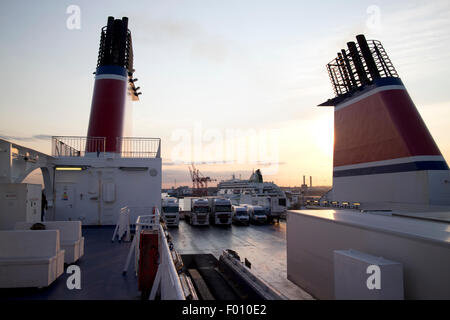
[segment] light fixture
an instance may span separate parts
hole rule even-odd
[[[81,171],[85,169],[86,168],[78,167],[56,167],[55,169],[58,171]]]

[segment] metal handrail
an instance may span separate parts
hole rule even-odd
[[[54,136],[52,139],[52,155],[55,157],[83,157],[87,154],[102,157],[106,155],[106,138],[104,137],[67,136]],[[127,158],[161,158],[161,138],[129,137],[117,137],[116,140],[117,148],[118,152],[114,152],[116,157]]]
[[[160,225],[160,238],[161,242],[160,249],[160,262],[157,273],[156,278],[151,291],[150,298],[152,300],[154,300],[156,296],[156,292],[160,289],[160,296],[161,300],[186,300],[186,299],[178,273],[172,258],[171,251],[169,247],[167,239],[162,225]]]
[[[172,258],[171,252],[165,232],[160,222],[160,211],[156,207],[153,215],[139,216],[136,221],[136,231],[135,235],[136,239],[135,262],[136,275],[139,264],[140,251],[139,246],[140,235],[143,229],[152,230],[158,230],[159,234],[159,264],[155,280],[150,295],[150,299],[154,299],[157,291],[160,291],[161,296],[159,297],[163,300],[186,300],[184,293],[178,274],[178,273]]]
[[[96,150],[98,156],[102,155],[105,151],[106,139],[105,137],[94,137],[72,136],[52,136],[52,156],[57,157],[80,157],[85,156],[87,148],[94,150]]]
[[[161,138],[128,137],[117,137],[116,140],[117,146],[116,150],[121,150],[120,153],[122,158],[160,158],[161,154]]]
[[[135,225],[135,263],[135,271],[137,275],[138,273],[139,260],[140,254],[140,250],[139,246],[140,242],[140,237],[142,230],[159,230],[160,213],[158,208],[155,208],[154,214],[148,215],[138,216]]]
[[[155,279],[150,294],[150,299],[155,299],[157,292],[160,292],[160,298],[164,300],[184,300],[186,299],[180,279],[171,254],[172,248],[169,244],[163,227],[160,223],[161,218],[159,209],[155,207],[153,215],[139,216],[136,221],[136,231],[123,271],[124,275],[127,271],[134,250],[135,257],[135,273],[138,274],[140,250],[139,245],[141,232],[146,229],[149,230],[157,230],[159,235],[159,264]]]

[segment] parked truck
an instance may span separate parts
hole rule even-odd
[[[184,214],[186,222],[190,223],[192,225],[209,225],[209,203],[207,199],[197,198],[189,198],[191,204],[187,204],[188,200],[184,197],[183,206]],[[188,212],[188,206],[190,210]]]
[[[173,226],[178,227],[179,223],[179,205],[177,199],[172,197],[164,197],[163,199],[162,197],[161,209],[163,218],[167,226]]]
[[[210,224],[231,226],[232,220],[232,207],[231,200],[222,198],[209,198],[210,216]]]

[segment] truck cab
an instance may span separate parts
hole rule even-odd
[[[267,218],[267,214],[265,208],[261,206],[252,205],[248,205],[246,206],[248,211],[250,221],[254,223],[264,224],[268,221]]]
[[[247,207],[244,206],[234,205],[232,207],[232,221],[237,224],[243,224],[248,226],[249,224],[249,217]]]
[[[163,218],[167,226],[173,226],[178,227],[179,223],[179,206],[178,201],[176,198],[168,197],[164,197],[163,199],[162,197],[161,209]]]
[[[209,213],[210,211],[209,204],[207,199],[197,198],[191,198],[191,210],[187,212],[186,211],[185,218],[191,225],[209,225]]]
[[[217,225],[224,225],[231,226],[232,220],[232,209],[231,200],[222,198],[209,198],[210,214],[210,223]]]

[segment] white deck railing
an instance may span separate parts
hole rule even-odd
[[[84,157],[88,155],[92,156],[103,157],[107,154],[109,155],[114,153],[116,158],[161,158],[161,142],[160,138],[126,137],[118,137],[112,140],[111,138],[101,137],[71,136],[54,136],[52,139],[52,156],[57,157]]]
[[[124,275],[128,270],[129,264],[131,260],[134,251],[135,269],[135,274],[138,275],[138,271],[140,251],[139,252],[140,236],[142,230],[159,230],[160,222],[159,224],[160,216],[159,209],[155,208],[154,214],[148,215],[138,216],[135,225],[135,233],[127,258],[123,271]]]
[[[160,224],[160,246],[159,250],[160,254],[160,264],[159,264],[156,276],[150,295],[150,300],[154,300],[158,292],[160,293],[160,300],[186,300],[179,276],[172,258],[171,253],[163,227]]]
[[[157,207],[152,215],[139,216],[136,221],[136,229],[132,245],[129,252],[124,270],[124,274],[128,269],[129,263],[134,250],[135,258],[135,273],[138,274],[139,259],[140,253],[139,249],[140,235],[143,230],[158,230],[159,236],[159,263],[157,272],[153,286],[150,295],[150,299],[154,300],[158,292],[161,300],[186,300],[184,293],[171,253],[165,232],[160,222],[160,213]]]
[[[139,260],[140,254],[140,250],[139,246],[140,242],[140,235],[143,230],[159,230],[160,222],[159,223],[160,218],[160,214],[158,208],[155,208],[155,212],[151,215],[139,216],[136,221],[135,241],[136,250],[135,251],[135,271],[137,275],[138,273]]]

